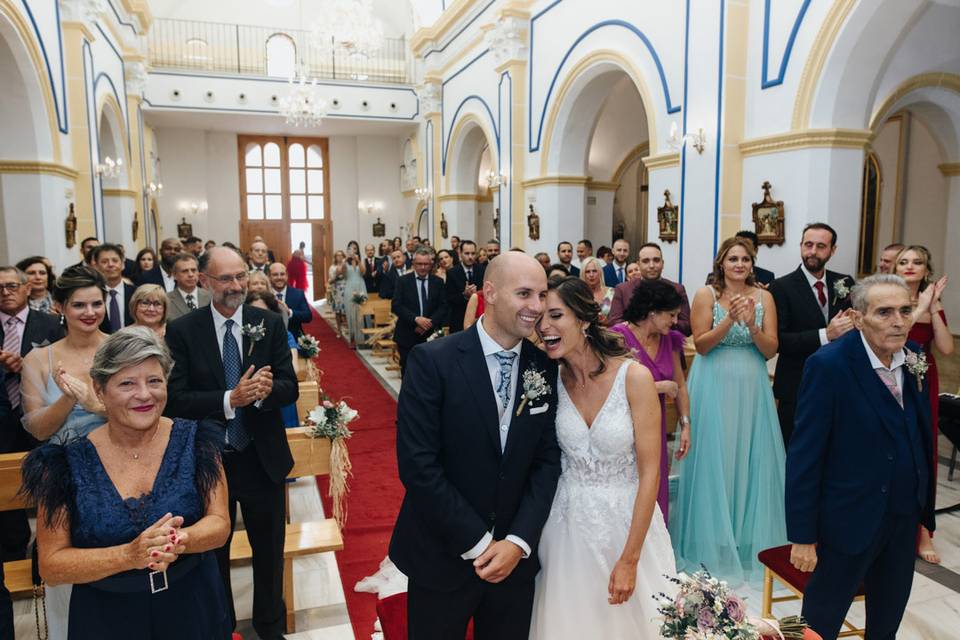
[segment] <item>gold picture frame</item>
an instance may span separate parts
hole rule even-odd
[[[665,200],[664,205],[657,208],[657,217],[659,228],[659,238],[662,242],[669,243],[678,241],[679,207],[671,202],[671,194],[669,190],[665,190],[664,193]]]
[[[773,201],[770,191],[772,187],[768,180],[763,182],[762,187],[764,193],[763,200],[759,203],[752,203],[752,217],[759,245],[777,246],[785,244],[785,210],[783,201]]]

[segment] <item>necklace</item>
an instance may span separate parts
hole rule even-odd
[[[111,441],[111,444],[122,452],[131,456],[133,460],[138,460],[142,457],[140,451],[136,451],[130,452],[116,444]],[[150,446],[155,439],[159,431],[159,421],[155,428],[154,433],[144,446],[145,449]]]

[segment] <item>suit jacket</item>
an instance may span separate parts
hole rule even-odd
[[[624,311],[628,307],[634,292],[643,279],[636,279],[627,281],[615,287],[613,300],[608,318],[608,326],[612,326],[622,321]],[[683,285],[664,278],[660,278],[673,286],[682,299],[678,320],[674,328],[689,337],[692,333],[690,322],[690,307],[687,294]]]
[[[243,318],[244,324],[259,324],[262,320],[266,328],[266,337],[252,345],[245,335],[240,346],[243,372],[253,364],[258,370],[269,364],[273,374],[273,390],[258,408],[252,404],[242,408],[240,415],[249,433],[261,464],[267,475],[276,483],[282,483],[293,464],[281,415],[281,407],[295,403],[299,395],[298,383],[293,368],[286,330],[278,314],[244,304]],[[223,401],[226,388],[221,354],[219,350],[211,305],[171,322],[166,329],[166,341],[175,362],[168,383],[168,401],[165,411],[166,416],[198,420],[208,418],[225,423]]]
[[[372,259],[365,257],[362,259],[367,270],[363,276],[367,293],[379,292],[379,285],[382,274],[382,260],[376,256]]]
[[[167,321],[170,322],[186,314],[191,312],[185,300],[177,288],[167,293],[168,304],[167,307]],[[195,299],[195,303],[198,309],[209,305],[211,301],[211,296],[206,290],[198,286],[194,291]]]
[[[153,269],[140,273],[138,277],[134,281],[137,287],[147,284],[155,284],[165,289],[166,291],[166,283],[162,274],[160,265],[156,265]]]
[[[401,277],[397,269],[391,266],[388,271],[384,273],[379,285],[379,294],[381,299],[392,299],[398,279]]]
[[[449,270],[446,275],[445,292],[448,308],[448,319],[451,332],[463,331],[463,322],[468,300],[464,297],[463,292],[467,284],[467,276],[465,267],[458,265]],[[470,283],[475,285],[478,291],[482,290],[485,266],[475,264],[472,268]]]
[[[289,319],[287,326],[288,330],[293,334],[295,338],[299,338],[303,334],[302,323],[309,323],[312,319],[312,310],[306,299],[304,292],[293,287],[287,286],[284,296],[284,302],[290,309],[292,313]]]
[[[753,270],[755,278],[757,282],[766,286],[769,286],[776,278],[775,274],[771,271],[758,266],[754,265]]]
[[[607,287],[617,287],[620,283],[618,276],[616,263],[612,262],[605,265],[603,269],[604,282]],[[624,282],[627,282],[626,277],[626,265],[624,265]]]
[[[579,277],[581,272],[580,268],[576,266],[571,264],[569,267],[569,271],[568,272],[570,276]]]
[[[130,309],[130,301],[137,287],[123,282],[124,294],[124,299],[121,311],[124,319],[123,323],[123,327],[127,327],[134,324],[134,319]],[[108,334],[112,333],[110,324],[109,311],[110,297],[108,292],[105,302],[105,307],[107,311],[100,326],[101,331]]]
[[[415,272],[411,272],[399,278],[393,295],[391,308],[397,319],[394,334],[394,339],[398,347],[408,348],[426,341],[429,333],[421,334],[416,333],[415,318],[421,315],[430,318],[433,324],[433,329],[430,333],[439,329],[447,321],[448,309],[446,298],[444,294],[444,281],[433,274],[428,276],[427,293],[428,300],[423,314],[420,314],[418,284]]]
[[[821,347],[819,331],[827,326],[815,294],[803,272],[804,267],[800,266],[797,270],[775,280],[769,288],[776,305],[778,324],[779,356],[777,361],[773,389],[775,397],[782,401],[795,403],[806,359]],[[830,319],[850,306],[849,298],[839,299],[834,292],[837,281],[844,280],[849,288],[853,286],[853,279],[849,276],[827,270],[825,278],[827,287],[825,293],[828,299],[828,314]]]
[[[807,359],[800,388],[794,430],[790,440],[786,464],[786,514],[788,537],[791,542],[806,544],[821,542],[850,555],[862,553],[874,538],[895,493],[894,483],[909,483],[911,479],[894,473],[903,461],[897,455],[912,455],[917,475],[917,500],[921,505],[921,523],[933,532],[935,478],[930,461],[934,460],[930,406],[926,380],[920,392],[916,378],[903,367],[903,409],[872,368],[859,332],[854,330],[822,348]],[[905,435],[912,436],[917,447],[897,448]],[[907,349],[918,352],[920,347],[908,343]]]
[[[389,555],[400,570],[415,581],[434,590],[453,591],[475,577],[473,564],[460,556],[472,548],[491,530],[497,540],[516,535],[532,547],[530,557],[522,560],[506,581],[531,581],[539,569],[537,550],[541,531],[548,517],[560,472],[560,452],[555,433],[557,366],[525,339],[521,348],[518,375],[532,368],[543,373],[554,393],[529,403],[517,417],[522,387],[517,384],[506,446],[501,453],[497,405],[476,326],[467,330],[414,348],[410,354],[398,402],[397,425],[397,453],[400,479],[407,488],[390,544]],[[545,411],[532,415],[531,406],[545,407]]]

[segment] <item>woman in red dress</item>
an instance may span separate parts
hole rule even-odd
[[[287,265],[288,281],[288,285],[306,292],[308,287],[307,270],[307,264],[302,249],[294,251]]]
[[[929,250],[922,246],[914,245],[904,248],[895,260],[895,274],[904,278],[911,290],[912,298],[916,305],[914,313],[914,323],[909,333],[909,339],[922,346],[929,366],[926,375],[929,385],[933,432],[934,454],[934,470],[938,469],[937,434],[939,395],[939,383],[936,362],[932,348],[934,347],[943,355],[953,354],[954,344],[941,303],[941,296],[947,284],[947,276],[934,281],[933,276],[934,271]],[[932,534],[921,525],[918,533],[917,554],[928,563],[939,564],[940,558],[933,545]]]

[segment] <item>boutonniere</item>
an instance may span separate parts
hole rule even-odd
[[[249,324],[244,324],[241,330],[244,337],[248,338],[250,344],[247,356],[249,357],[252,353],[255,344],[264,338],[266,334],[266,329],[263,320],[257,325]]]
[[[905,359],[905,363],[908,371],[913,374],[917,381],[918,392],[922,392],[922,387],[924,378],[929,366],[924,352],[915,352],[907,349]]]
[[[834,305],[836,305],[839,301],[847,298],[850,294],[850,289],[847,284],[845,279],[839,279],[834,284]]]
[[[533,369],[527,369],[522,376],[522,381],[523,393],[521,397],[521,402],[515,414],[518,417],[526,405],[530,401],[534,401],[544,396],[550,395],[551,391],[543,372]]]

